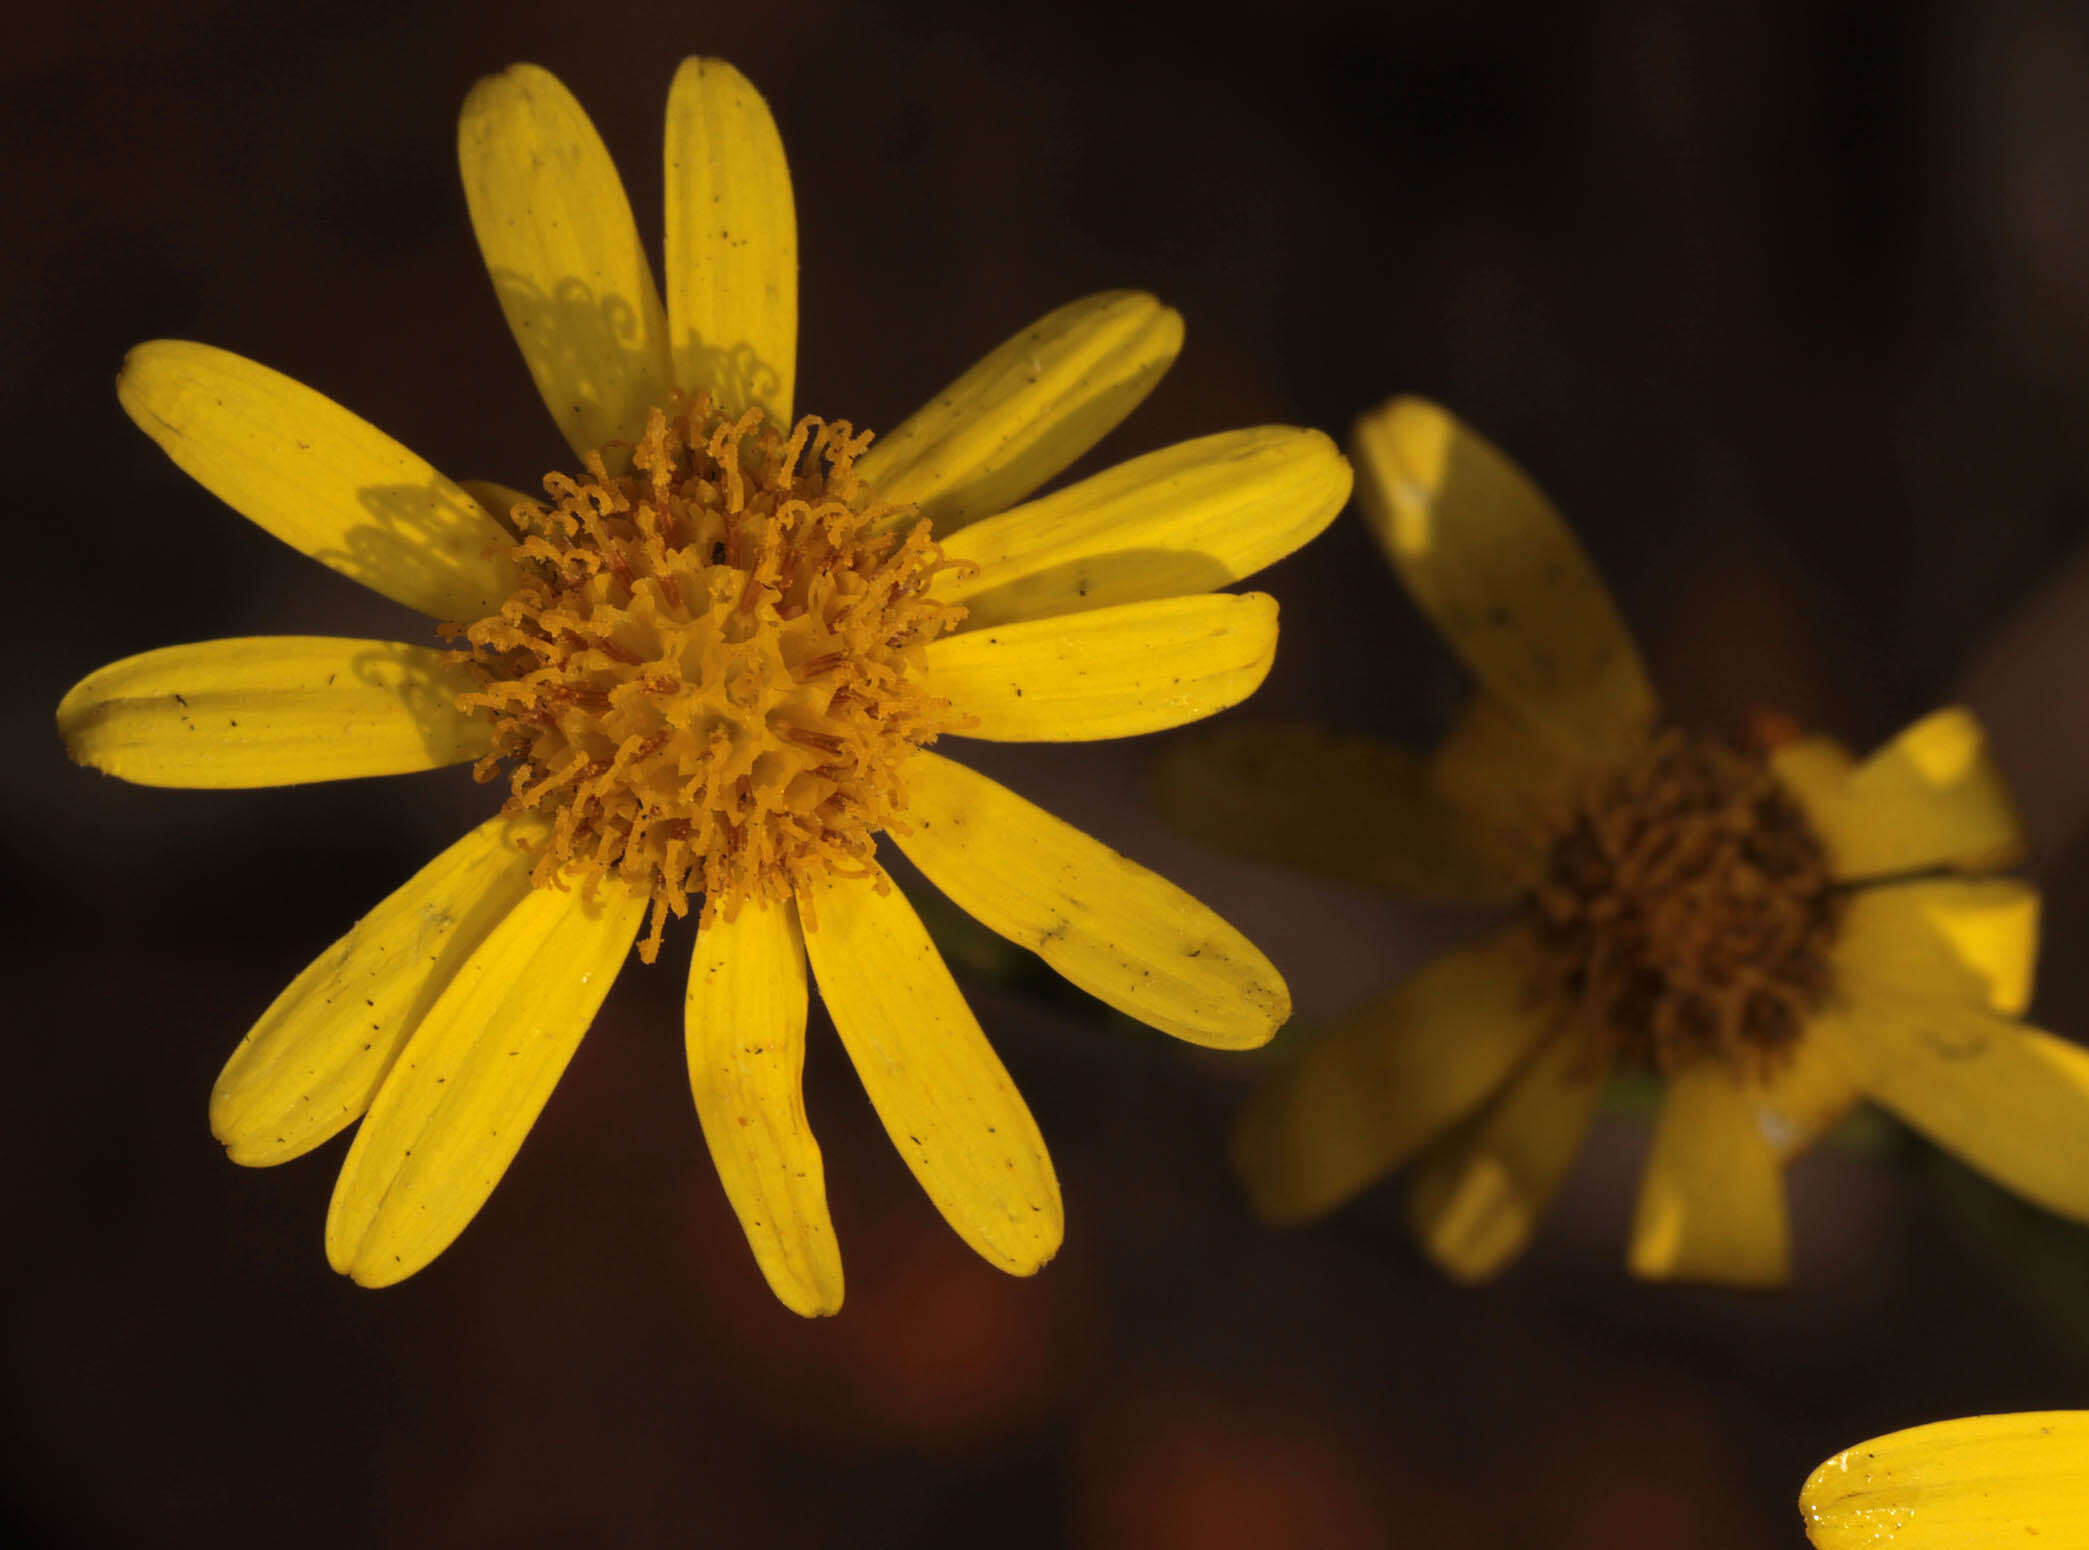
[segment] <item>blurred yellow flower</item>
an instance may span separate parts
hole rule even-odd
[[[2022,856],[2020,827],[1973,718],[1960,709],[1936,712],[1860,763],[1828,739],[1779,734],[1753,750],[1664,727],[1636,649],[1586,555],[1543,496],[1506,457],[1438,406],[1401,398],[1361,418],[1353,446],[1362,509],[1403,581],[1479,682],[1473,703],[1431,758],[1304,728],[1229,727],[1184,749],[1164,778],[1164,800],[1185,825],[1215,842],[1408,891],[1515,903],[1508,925],[1433,962],[1335,1027],[1251,1095],[1234,1132],[1233,1158],[1258,1214],[1275,1224],[1312,1220],[1413,1158],[1409,1216],[1428,1254],[1455,1277],[1484,1279],[1517,1255],[1580,1148],[1606,1074],[1619,1064],[1659,1072],[1666,1088],[1632,1228],[1629,1263],[1637,1275],[1750,1284],[1782,1283],[1790,1260],[1782,1166],[1867,1095],[1994,1178],[2057,1213],[2089,1219],[2089,1052],[2021,1024],[2035,961],[2038,895],[2022,881],[1987,875]]]
[[[665,919],[702,900],[686,1006],[688,1064],[698,1115],[730,1199],[777,1297],[807,1315],[839,1307],[843,1276],[800,1092],[810,968],[879,1117],[933,1202],[977,1253],[1016,1275],[1036,1271],[1061,1242],[1062,1202],[1042,1137],[917,917],[874,858],[879,831],[964,909],[1103,1001],[1174,1036],[1225,1049],[1261,1044],[1289,1012],[1284,981],[1247,939],[1178,888],[925,745],[944,733],[1017,741],[1110,738],[1175,726],[1240,701],[1272,662],[1277,610],[1267,595],[1216,592],[1312,538],[1347,500],[1348,465],[1320,433],[1269,426],[1180,443],[1020,505],[1130,412],[1176,357],[1182,320],[1147,295],[1110,292],[1070,304],[1022,330],[877,444],[842,421],[793,420],[797,257],[793,197],[780,139],[763,98],[728,64],[691,58],[676,73],[667,108],[664,302],[613,165],[579,103],[545,70],[521,64],[476,86],[461,115],[460,158],[473,225],[514,338],[580,465],[531,497],[498,484],[453,482],[379,430],[273,370],[205,345],[159,340],[132,351],[118,383],[121,403],[180,467],[242,514],[320,561],[465,635],[469,650],[327,638],[223,640],[150,652],[92,673],[62,701],[58,725],[76,760],[150,785],[248,787],[411,771],[475,760],[482,780],[510,769],[508,803],[372,910],[267,1009],[215,1084],[211,1125],[236,1162],[271,1165],[310,1150],[360,1118],[325,1227],[330,1262],[365,1285],[402,1280],[454,1240],[506,1170],[651,912],[650,962]]]
[[[1798,1503],[1810,1541],[1821,1550],[1857,1550],[1890,1545],[1896,1550],[1995,1550],[1999,1547],[2089,1548],[2089,1411],[2053,1411],[1975,1417],[1920,1426],[1873,1439],[1836,1455],[1815,1470],[1803,1489]]]

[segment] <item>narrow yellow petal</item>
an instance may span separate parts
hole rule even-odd
[[[1790,1052],[1767,1076],[1747,1089],[1756,1126],[1781,1162],[1789,1162],[1843,1120],[1865,1097],[1864,1089],[1838,1035],[1832,1018],[1811,1018]]]
[[[914,505],[940,538],[1020,501],[1092,447],[1145,397],[1176,357],[1182,343],[1182,318],[1147,294],[1109,291],[1061,307],[1005,342],[869,449],[857,466],[864,479],[887,501]]]
[[[807,1122],[802,1091],[808,992],[804,951],[795,906],[750,903],[731,922],[717,916],[698,933],[685,1004],[685,1044],[694,1100],[714,1164],[763,1274],[780,1301],[804,1317],[835,1313],[843,1302],[842,1266],[827,1205],[821,1154]]]
[[[1182,725],[1236,705],[1258,688],[1275,660],[1278,605],[1269,595],[1220,593],[1131,603],[1071,616],[1014,623],[938,639],[926,648],[922,686],[973,721],[956,730],[965,737],[1010,741],[1077,741],[1132,736]]]
[[[1541,1214],[1578,1157],[1604,1085],[1605,1071],[1592,1066],[1584,1040],[1557,1036],[1514,1074],[1505,1088],[1475,1120],[1426,1154],[1416,1172],[1409,1197],[1409,1217],[1427,1255],[1451,1276],[1468,1283],[1491,1279],[1525,1249]]]
[[[282,374],[227,351],[186,341],[156,340],[132,348],[117,381],[118,398],[131,419],[189,476],[271,535],[373,590],[439,620],[470,620],[492,613],[513,590],[517,579],[505,553],[513,540],[467,493],[405,447],[329,399]]]
[[[326,1251],[334,1268],[366,1286],[390,1285],[417,1272],[452,1242],[491,1194],[545,1103],[614,980],[646,910],[647,899],[608,883],[591,902],[582,890],[532,889],[465,960],[402,1050],[353,1140],[335,1188],[326,1226]]]
[[[969,1246],[995,1266],[1016,1275],[1031,1275],[1053,1256],[1063,1238],[1063,1208],[1056,1176],[1035,1122],[912,908],[880,870],[871,880],[830,879],[812,887],[805,943],[820,990],[848,1054],[893,1143],[939,1211]]]
[[[1422,400],[1400,397],[1358,419],[1353,438],[1361,508],[1402,579],[1487,692],[1577,759],[1605,761],[1650,727],[1657,706],[1634,643],[1587,554],[1541,492],[1511,460],[1440,407]]]
[[[1274,1225],[1304,1222],[1332,1210],[1477,1109],[1537,1047],[1553,1018],[1527,994],[1535,949],[1521,928],[1499,932],[1435,959],[1371,1005],[1356,1011],[1303,1051],[1299,1058],[1258,1087],[1241,1112],[1232,1137],[1232,1160],[1258,1216]]]
[[[1814,1470],[1797,1503],[1809,1538],[1821,1550],[2020,1550],[2027,1546],[2074,1550],[2089,1545],[2089,1411],[2050,1411],[1976,1417],[1924,1425],[1878,1437],[1838,1454]]]
[[[324,637],[255,637],[160,648],[105,666],[73,686],[56,713],[59,731],[75,761],[139,784],[196,788],[259,787],[425,770],[479,757],[491,749],[490,724],[455,708],[454,696],[478,685],[465,667],[447,664],[442,650],[384,642]]]
[[[1393,745],[1303,724],[1232,723],[1174,741],[1162,756],[1157,777],[1157,803],[1174,824],[1200,841],[1253,859],[1274,861],[1411,895],[1466,900],[1504,901],[1512,895],[1511,879],[1490,867],[1476,848],[1463,814],[1430,786],[1422,761]]]
[[[1317,431],[1269,425],[1209,436],[1146,454],[947,536],[937,529],[946,556],[977,569],[938,572],[931,590],[939,600],[966,604],[964,631],[1146,599],[1214,591],[1274,563],[1321,532],[1345,504],[1352,484],[1349,467],[1332,441]]]
[[[796,349],[798,264],[795,209],[789,171],[775,123],[763,98],[737,69],[718,59],[689,58],[679,66],[669,94],[665,143],[666,304],[675,382],[686,394],[709,389],[731,413],[759,403],[785,427],[791,422]]]
[[[908,830],[891,836],[924,875],[969,914],[1011,941],[1036,952],[1066,979],[1123,1012],[1176,1037],[1217,1048],[1253,1048],[1266,1042],[1290,1014],[1289,990],[1273,965],[1248,939],[1188,893],[985,777],[925,750],[906,765]]]
[[[1635,1211],[1628,1262],[1632,1274],[1651,1279],[1682,1279],[1748,1286],[1777,1286],[1789,1280],[1789,1231],[1781,1166],[1776,1152],[1762,1130],[1748,1086],[1718,1061],[1703,1061],[1669,1078]]]
[[[1818,735],[1811,735],[1798,738],[1774,748],[1768,757],[1772,771],[1795,799],[1811,813],[1818,802],[1836,800],[1857,762],[1837,740]]]
[[[2046,1209],[2089,1222],[2089,1051],[1964,1000],[1887,994],[1866,985],[1816,1020],[1833,1038],[1871,1097],[1975,1168]]]
[[[527,895],[533,858],[517,845],[528,826],[495,817],[463,836],[368,913],[284,990],[243,1039],[218,1078],[210,1099],[210,1128],[235,1163],[256,1167],[280,1163],[315,1148],[362,1115],[429,1007],[484,938]]]
[[[1838,782],[1825,769],[1810,779],[1793,777],[1779,764],[1826,846],[1839,879],[1851,881],[1941,867],[1973,871],[2002,869],[2023,859],[2026,841],[2007,787],[1987,751],[1985,733],[1970,712],[1952,706],[1916,722]]]
[[[1859,890],[1848,899],[1835,950],[1836,973],[1860,996],[1868,986],[1892,994],[1968,1000],[2008,1015],[2020,1015],[2030,1003],[2038,946],[2040,898],[2036,887],[2014,877],[1964,878],[1921,878]]]
[[[502,309],[543,400],[576,455],[641,433],[649,408],[666,403],[671,385],[666,318],[623,186],[601,138],[574,96],[550,73],[535,65],[517,64],[476,84],[464,103],[459,128],[459,162],[472,224]]]

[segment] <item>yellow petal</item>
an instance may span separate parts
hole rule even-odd
[[[1771,749],[1769,760],[1772,771],[1798,802],[1810,812],[1818,802],[1836,800],[1857,762],[1837,740],[1823,736],[1811,735],[1798,738]]]
[[[1514,928],[1441,956],[1329,1031],[1253,1092],[1233,1131],[1232,1160],[1258,1216],[1276,1225],[1307,1221],[1335,1208],[1479,1107],[1534,1050],[1552,1022],[1551,1010],[1534,1004],[1527,992],[1535,956],[1526,932]]]
[[[1888,995],[1865,985],[1815,1022],[1832,1037],[1870,1096],[1972,1166],[2041,1206],[2074,1219],[2089,1221],[2089,1051],[1963,1000]]]
[[[775,123],[763,98],[738,70],[721,60],[690,58],[680,64],[669,94],[665,143],[666,304],[675,382],[687,394],[708,388],[731,413],[757,403],[786,428],[791,422],[796,349],[798,264],[795,209],[789,172]]]
[[[131,349],[118,379],[117,396],[128,414],[184,472],[256,525],[349,578],[439,620],[473,620],[495,611],[517,583],[505,553],[513,540],[465,491],[375,427],[289,377],[222,349],[184,341],[158,340]]]
[[[1756,1127],[1782,1163],[1800,1154],[1845,1118],[1864,1097],[1864,1088],[1843,1050],[1830,1019],[1813,1018],[1809,1022],[1787,1056],[1764,1078],[1747,1089]]]
[[[366,1286],[390,1285],[423,1268],[462,1232],[504,1173],[606,995],[636,934],[648,901],[608,883],[591,903],[582,890],[533,889],[493,928],[444,989],[402,1051],[354,1138],[335,1188],[326,1226],[326,1251],[334,1268]]]
[[[517,846],[527,827],[495,817],[454,843],[364,917],[285,989],[243,1039],[217,1080],[210,1099],[210,1128],[234,1162],[254,1167],[280,1163],[318,1146],[362,1115],[425,1013],[479,943],[528,893],[533,857]]]
[[[1267,426],[1208,436],[1148,453],[946,537],[937,529],[946,556],[972,567],[939,571],[931,590],[939,600],[966,604],[963,631],[1146,599],[1212,591],[1252,574],[1288,554],[1323,530],[1347,501],[1351,471],[1332,441],[1317,431]]]
[[[2038,945],[2040,898],[2035,887],[2016,878],[1924,878],[1859,890],[1848,899],[1835,950],[1837,973],[1860,997],[1864,989],[1973,1001],[2009,1015],[2019,1015],[2030,1002]]]
[[[1063,306],[1005,342],[872,447],[856,466],[864,479],[887,501],[914,505],[940,537],[1022,500],[1092,447],[1145,397],[1176,357],[1182,343],[1182,318],[1147,294],[1109,291]]]
[[[893,1142],[936,1207],[967,1244],[992,1264],[1015,1275],[1031,1275],[1052,1257],[1063,1238],[1063,1208],[1056,1177],[1035,1122],[910,905],[878,869],[871,880],[832,878],[810,887],[805,941],[819,989],[866,1092]]]
[[[939,639],[927,646],[922,686],[974,721],[958,729],[961,736],[1008,741],[1081,741],[1137,735],[1182,725],[1236,705],[1260,686],[1274,660],[1278,605],[1265,593],[1159,598],[1065,617],[1008,624]]]
[[[555,77],[536,65],[520,64],[478,82],[465,101],[459,127],[460,166],[472,225],[502,309],[544,402],[577,455],[641,433],[649,408],[666,403],[672,381],[665,316],[626,195],[606,148],[579,103]]]
[[[1592,1065],[1584,1039],[1557,1036],[1514,1074],[1506,1087],[1472,1123],[1429,1152],[1418,1167],[1409,1198],[1409,1217],[1427,1255],[1450,1275],[1468,1283],[1492,1278],[1525,1249],[1540,1216],[1578,1156],[1603,1088],[1605,1071]]]
[[[1511,880],[1490,867],[1475,847],[1463,815],[1431,788],[1421,761],[1405,751],[1369,738],[1338,734],[1316,726],[1235,722],[1176,740],[1161,758],[1156,791],[1161,809],[1179,828],[1207,844],[1258,860],[1275,861],[1404,893],[1451,899],[1504,900],[1512,895]]]
[[[795,906],[749,903],[730,922],[718,915],[698,932],[685,1006],[685,1043],[695,1105],[717,1171],[764,1275],[780,1301],[805,1317],[837,1312],[843,1301],[842,1267],[826,1200],[821,1154],[807,1122],[802,1090],[808,994],[804,952]]]
[[[1802,1490],[1798,1506],[1810,1541],[1822,1550],[2019,1550],[2023,1547],[2089,1547],[2089,1411],[2051,1411],[1977,1417],[1929,1424],[1878,1437],[1834,1456],[1813,1472]]]
[[[2001,869],[2019,862],[2027,850],[2022,828],[2004,781],[1988,754],[1984,731],[1970,712],[1952,706],[1914,723],[1839,782],[1823,776],[1793,781],[1793,787],[1828,850],[1839,879],[1856,880],[1941,867],[1975,871]]]
[[[1576,758],[1606,763],[1650,726],[1657,706],[1636,649],[1600,577],[1571,531],[1524,473],[1489,443],[1433,403],[1401,397],[1358,419],[1353,441],[1361,508],[1409,590],[1489,694]]]
[[[1628,1262],[1632,1274],[1651,1279],[1683,1279],[1749,1286],[1776,1286],[1789,1279],[1789,1233],[1781,1166],[1776,1153],[1761,1128],[1749,1088],[1720,1062],[1707,1060],[1670,1076],[1635,1211]]]
[[[424,770],[479,757],[491,748],[490,724],[455,708],[454,697],[478,684],[465,667],[446,664],[444,651],[386,642],[322,637],[257,637],[166,647],[106,665],[74,686],[58,706],[57,726],[74,760],[140,784],[197,788],[259,787]]]
[[[1289,990],[1272,964],[1247,938],[1183,890],[990,780],[925,750],[906,764],[908,831],[891,835],[910,860],[960,907],[997,933],[1035,952],[1069,981],[1130,1016],[1182,1039],[1218,1048],[1251,1048],[1265,1043],[1290,1014]]]

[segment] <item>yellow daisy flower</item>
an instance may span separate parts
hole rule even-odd
[[[2048,1550],[2089,1548],[2089,1411],[2055,1411],[1986,1416],[1928,1424],[1882,1436],[1837,1454],[1814,1471],[1802,1490],[1798,1505],[1810,1540],[1822,1550],[1891,1546],[1898,1550],[1990,1550],[2034,1544]]]
[[[1632,1228],[1629,1265],[1640,1276],[1773,1285],[1787,1279],[1789,1250],[1782,1166],[1866,1095],[2025,1197],[2076,1219],[2089,1218],[2089,1052],[2017,1022],[2031,994],[2039,898],[2023,881],[1987,875],[2022,856],[2021,830],[1974,719],[1956,708],[1926,717],[1861,764],[1823,737],[1772,736],[1767,753],[1663,726],[1637,651],[1590,561],[1544,497],[1505,456],[1434,404],[1401,398],[1362,418],[1353,444],[1362,510],[1406,585],[1479,682],[1473,703],[1430,760],[1308,729],[1234,728],[1197,746],[1167,777],[1166,801],[1189,826],[1216,842],[1407,890],[1516,904],[1510,923],[1433,963],[1341,1023],[1251,1095],[1235,1131],[1233,1155],[1257,1213],[1275,1224],[1315,1219],[1412,1158],[1411,1219],[1428,1254],[1458,1278],[1487,1278],[1519,1253],[1580,1147],[1607,1072],[1620,1065],[1659,1072],[1665,1092]]]
[[[843,1277],[800,1089],[810,969],[876,1111],[924,1189],[968,1245],[1007,1272],[1035,1272],[1062,1239],[1060,1192],[1037,1127],[915,914],[875,859],[880,830],[960,906],[1108,1004],[1182,1039],[1226,1049],[1261,1044],[1289,1012],[1285,983],[1252,943],[1183,891],[927,745],[943,733],[1017,742],[1111,738],[1175,726],[1240,701],[1265,677],[1276,643],[1273,599],[1217,592],[1317,534],[1348,497],[1348,465],[1324,435],[1283,426],[1242,430],[1168,447],[1020,505],[1128,414],[1177,355],[1181,318],[1144,294],[1100,294],[1053,312],[1009,340],[876,445],[844,422],[793,418],[797,256],[791,182],[768,106],[730,65],[693,58],[678,68],[667,104],[664,303],[608,151],[573,96],[545,70],[521,64],[476,86],[462,111],[459,151],[472,222],[508,322],[580,468],[544,478],[544,498],[447,478],[383,433],[288,377],[208,345],[158,340],[131,351],[118,384],[123,407],[190,476],[279,539],[464,635],[468,649],[323,638],[223,640],[148,652],[90,674],[61,703],[59,729],[77,761],[149,785],[245,787],[414,771],[462,761],[510,772],[508,803],[370,912],[270,1005],[215,1084],[210,1122],[235,1162],[265,1166],[305,1153],[360,1118],[325,1224],[331,1264],[368,1286],[408,1277],[455,1239],[503,1174],[651,913],[650,962],[665,918],[702,899],[686,1003],[687,1058],[699,1121],[758,1262],[780,1300],[807,1315],[838,1308]]]

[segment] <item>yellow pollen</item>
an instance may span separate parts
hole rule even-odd
[[[1840,906],[1820,841],[1762,758],[1740,752],[1717,739],[1670,730],[1658,735],[1621,769],[1583,797],[1554,839],[1528,903],[1544,959],[1534,990],[1590,1039],[1592,1063],[1614,1056],[1668,1073],[1707,1057],[1722,1059],[1743,1075],[1762,1079],[1791,1054],[1808,1015],[1832,988],[1831,957]]]
[[[908,508],[883,505],[853,470],[871,435],[808,416],[783,435],[757,408],[729,419],[703,394],[653,409],[625,474],[610,475],[600,451],[586,457],[587,478],[546,475],[547,505],[514,508],[520,585],[496,613],[463,629],[484,684],[456,703],[493,721],[495,748],[474,770],[483,782],[511,764],[508,812],[541,812],[554,820],[533,876],[538,887],[594,886],[607,877],[652,898],[654,909],[641,957],[654,961],[667,915],[684,916],[693,897],[730,920],[748,900],[786,900],[823,875],[868,875],[879,828],[903,829],[901,767],[913,750],[963,722],[918,684],[925,646],[965,612],[926,597],[929,579],[949,566],[921,520],[899,539]]]

